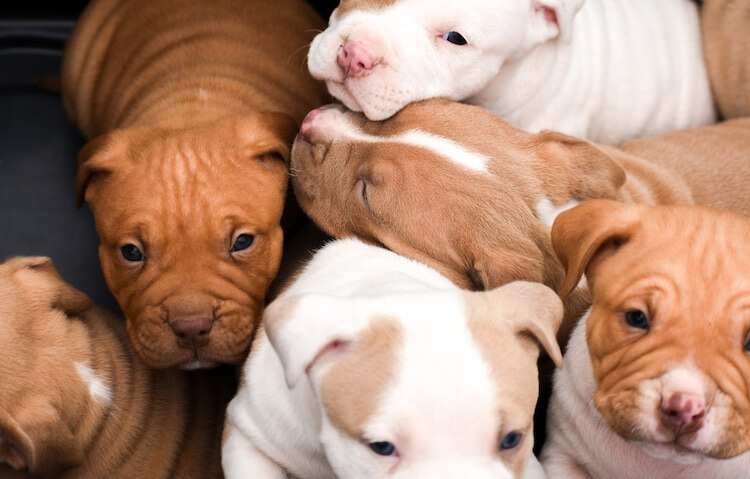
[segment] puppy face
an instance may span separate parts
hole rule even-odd
[[[150,367],[205,367],[220,363],[237,363],[243,359],[252,338],[268,286],[278,270],[282,247],[282,231],[279,223],[286,191],[288,147],[297,125],[281,114],[254,114],[247,117],[226,119],[208,126],[187,130],[163,131],[146,128],[113,133],[88,145],[82,153],[77,187],[93,210],[100,241],[99,253],[105,277],[126,316],[128,333],[135,350]]]
[[[331,16],[328,28],[313,40],[308,58],[309,70],[315,78],[326,81],[330,93],[353,110],[363,112],[370,120],[382,120],[391,116],[408,103],[429,98],[445,96],[457,100],[463,100],[479,92],[496,76],[507,60],[519,58],[535,45],[554,39],[567,30],[583,0],[527,0],[508,2],[490,2],[475,0],[460,3],[443,0],[427,3],[416,0],[343,0]]]
[[[565,284],[571,285],[584,270],[595,300],[587,321],[587,339],[597,387],[594,404],[611,427],[624,438],[639,445],[650,454],[682,462],[695,462],[706,456],[717,458],[733,457],[750,449],[748,430],[750,426],[750,298],[750,250],[746,245],[750,224],[746,218],[693,207],[637,207],[602,201],[590,202],[561,215],[553,228],[553,241],[571,275]]]
[[[266,317],[269,338],[280,356],[288,378],[293,384],[305,370],[318,396],[323,417],[321,440],[328,459],[338,477],[385,478],[427,477],[454,477],[458,470],[477,478],[520,478],[533,445],[532,421],[538,390],[536,362],[541,344],[558,362],[561,356],[553,336],[562,316],[561,302],[551,290],[539,284],[515,283],[491,292],[469,293],[456,290],[362,298],[336,298],[308,294],[272,303]],[[300,336],[300,327],[309,332]]]
[[[516,129],[480,108],[439,99],[410,105],[386,122],[370,122],[362,115],[334,107],[310,112],[294,145],[292,159],[294,189],[301,207],[326,231],[336,237],[356,236],[430,265],[461,286],[473,289],[491,288],[516,279],[538,281],[557,288],[563,272],[552,250],[548,230],[550,211],[588,197],[612,197],[624,180],[624,173],[606,154],[587,143],[550,132],[535,136]]]

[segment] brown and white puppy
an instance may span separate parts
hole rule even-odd
[[[239,363],[245,357],[270,283],[278,270],[282,249],[281,216],[285,200],[289,149],[298,124],[305,112],[325,100],[324,88],[311,79],[304,66],[304,49],[323,20],[302,0],[238,0],[200,1],[100,0],[90,3],[66,46],[62,74],[63,100],[71,118],[89,138],[98,135],[80,152],[77,185],[78,200],[90,203],[101,242],[99,252],[105,278],[125,314],[132,345],[147,364],[154,367],[205,367],[220,363]]]
[[[218,371],[189,373],[173,370],[152,370],[142,364],[129,346],[123,322],[90,303],[89,298],[62,279],[48,258],[33,257],[11,259],[0,265],[0,359],[0,477],[34,477],[68,479],[135,478],[221,478],[220,447],[224,410],[234,388],[234,373],[228,368]]]
[[[550,478],[605,478],[746,479],[750,473],[750,256],[750,220],[743,216],[692,206],[648,206],[593,200],[560,215],[552,227],[552,242],[568,272],[561,294],[571,291],[584,273],[593,296],[592,308],[576,326],[566,351],[563,369],[555,373],[554,389],[550,404],[547,440],[543,453],[543,464]]]
[[[294,190],[303,209],[326,231],[336,237],[356,236],[436,268],[462,287],[487,290],[516,279],[539,281],[557,290],[565,274],[550,244],[549,227],[559,211],[591,198],[611,198],[640,203],[695,203],[750,214],[750,119],[736,120],[711,127],[681,131],[624,144],[622,149],[601,146],[553,132],[529,135],[480,108],[441,99],[411,104],[386,122],[369,122],[364,116],[335,107],[310,112],[293,147],[292,161]],[[587,304],[582,295],[572,296],[567,305],[568,318],[578,317]],[[563,326],[560,338],[567,337],[568,330]]]
[[[704,55],[715,100],[722,115],[726,118],[731,118],[750,115],[750,27],[750,2],[743,0],[704,0],[701,16]]]

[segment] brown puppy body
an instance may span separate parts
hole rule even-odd
[[[0,379],[0,477],[16,477],[12,470],[26,471],[36,477],[67,479],[132,478],[221,478],[220,449],[224,410],[234,390],[233,371],[185,373],[181,371],[148,369],[132,353],[122,321],[92,304],[88,298],[61,278],[48,258],[16,258],[0,265],[0,322],[4,328],[0,340],[3,362]]]
[[[750,119],[736,120],[715,126],[673,133],[625,144],[622,148],[601,147],[553,132],[530,134],[517,129],[480,108],[440,99],[412,104],[386,122],[369,122],[361,115],[330,107],[308,115],[293,150],[294,185],[300,205],[327,232],[338,237],[357,236],[433,266],[462,287],[487,290],[516,279],[539,281],[558,290],[565,274],[552,249],[548,232],[557,211],[591,198],[610,198],[642,203],[698,203],[750,215]],[[588,300],[581,294],[569,297],[567,307],[568,319],[577,318]],[[559,337],[566,338],[571,321],[566,322]]]
[[[302,0],[235,0],[201,1],[99,0],[91,3],[71,36],[65,52],[62,79],[63,98],[69,115],[87,136],[99,135],[80,151],[77,184],[79,201],[86,200],[92,209],[101,243],[99,253],[106,280],[126,316],[129,335],[136,351],[150,366],[196,368],[223,362],[238,363],[245,358],[270,283],[278,269],[283,243],[280,221],[286,193],[289,149],[302,114],[325,100],[324,87],[311,79],[304,66],[304,50],[323,20]]]
[[[723,116],[728,118],[750,115],[750,27],[750,3],[745,0],[704,0],[701,15],[704,54],[714,97]]]

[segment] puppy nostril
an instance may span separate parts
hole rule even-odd
[[[202,317],[193,317],[177,319],[169,323],[172,330],[177,340],[178,346],[188,349],[196,349],[204,346],[208,344],[210,339],[210,334],[213,323],[212,318],[200,316]]]

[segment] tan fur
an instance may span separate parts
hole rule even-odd
[[[719,444],[703,453],[720,458],[731,457],[750,449],[750,364],[743,346],[747,340],[750,321],[750,253],[746,240],[750,235],[750,222],[746,217],[695,207],[655,207],[623,204],[606,201],[593,201],[560,215],[552,231],[552,241],[568,272],[567,284],[574,284],[584,271],[593,295],[593,306],[587,320],[587,339],[597,387],[594,403],[611,427],[627,440],[649,440],[636,425],[635,407],[638,383],[658,377],[675,364],[691,363],[709,377],[704,402],[723,412],[718,426],[722,434]],[[649,333],[628,326],[624,319],[625,311],[642,310],[649,319]],[[671,433],[662,426],[664,435]]]
[[[334,365],[326,372],[321,385],[322,402],[328,417],[338,429],[356,440],[361,440],[364,436],[364,426],[375,411],[380,401],[381,395],[394,378],[398,357],[397,351],[403,346],[402,330],[396,320],[384,318],[373,322],[373,326],[362,333],[353,350],[347,353],[345,357]]]
[[[750,3],[745,0],[704,0],[701,17],[704,52],[714,97],[724,118],[732,118],[750,115],[750,28]]]
[[[278,270],[283,242],[280,220],[285,201],[289,148],[303,114],[326,99],[324,87],[311,79],[304,66],[305,48],[323,22],[309,6],[300,0],[236,0],[202,1],[98,0],[89,4],[66,46],[62,70],[62,95],[69,116],[91,140],[80,153],[77,185],[78,201],[87,200],[93,212],[101,242],[99,253],[106,280],[127,318],[129,334],[136,350],[150,366],[161,367],[191,364],[240,363],[247,353],[269,284]],[[170,327],[182,318],[207,317],[212,323],[209,344],[197,349],[179,347]],[[125,261],[119,249],[128,243],[137,246],[147,257],[143,264]],[[238,234],[254,234],[254,246],[236,253],[229,251]]]
[[[231,371],[191,374],[178,371],[147,369],[130,351],[122,321],[90,303],[87,297],[64,282],[47,258],[17,258],[0,265],[0,321],[4,327],[0,342],[4,362],[0,378],[0,477],[15,477],[9,468],[31,471],[35,476],[63,479],[97,479],[107,477],[190,478],[221,478],[220,441],[224,409],[234,390],[234,378]],[[76,371],[75,362],[88,364],[95,373],[112,391],[113,405],[93,398],[88,388]]]
[[[389,136],[412,128],[453,139],[457,144],[491,158],[488,174],[474,173],[424,149],[393,143],[353,143],[337,137],[334,142],[324,130],[312,128],[309,138],[296,140],[293,155],[295,193],[304,210],[327,232],[338,237],[357,236],[433,266],[462,287],[486,290],[516,279],[540,281],[555,289],[561,288],[564,271],[553,252],[548,229],[536,218],[535,207],[545,197],[557,205],[594,198],[609,198],[638,203],[699,203],[750,215],[750,160],[750,119],[735,120],[715,126],[683,131],[626,143],[622,148],[602,147],[556,133],[527,134],[478,107],[438,99],[412,104],[386,122],[368,122],[361,115],[348,112],[345,117],[371,135]],[[565,340],[572,324],[589,302],[580,292],[567,298],[566,321],[558,338]],[[362,178],[368,183],[366,202],[359,200],[355,183]]]

